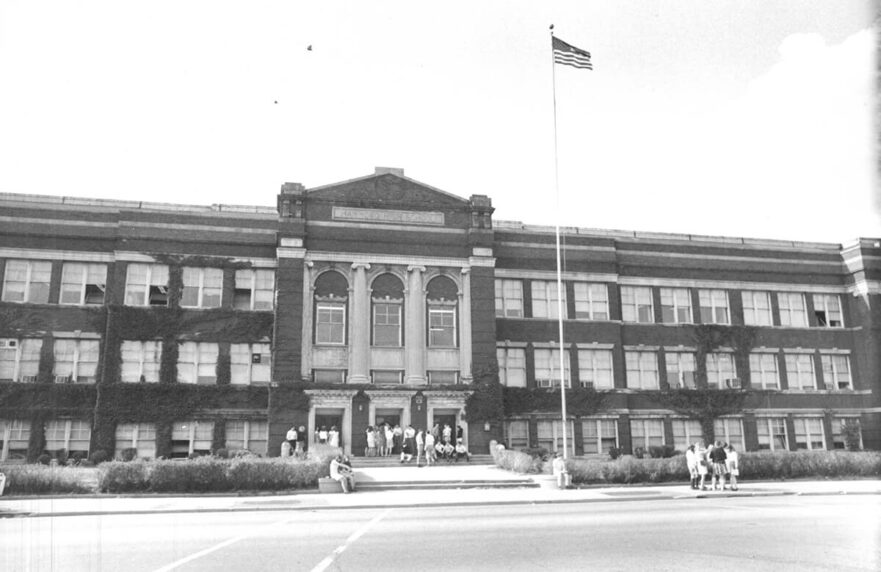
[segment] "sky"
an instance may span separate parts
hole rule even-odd
[[[0,192],[199,204],[241,204],[273,207],[282,182],[299,182],[310,188],[373,174],[375,166],[403,167],[406,176],[460,196],[489,194],[496,210],[493,218],[530,224],[844,243],[859,237],[881,237],[881,196],[878,177],[876,7],[874,1],[766,0],[451,1],[440,3],[401,1],[188,1],[0,0]],[[560,39],[592,53],[594,71],[551,65],[549,24]]]

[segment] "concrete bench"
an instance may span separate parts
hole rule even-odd
[[[341,483],[329,477],[323,477],[318,479],[318,486],[320,494],[326,494],[343,493],[343,491]]]

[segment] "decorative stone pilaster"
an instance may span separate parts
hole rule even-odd
[[[350,359],[348,383],[369,383],[369,373],[370,309],[369,294],[367,284],[366,271],[371,267],[367,263],[356,263],[351,265],[354,272],[352,295],[352,310],[349,322],[351,326],[350,349]]]
[[[408,266],[408,286],[405,294],[407,315],[406,326],[405,383],[410,384],[425,384],[425,350],[426,344],[425,321],[425,292],[423,284],[423,274],[426,268],[422,266]]]
[[[471,383],[473,377],[472,372],[472,344],[471,321],[471,276],[469,267],[464,267],[461,271],[461,287],[458,294],[458,298],[460,333],[460,346],[459,350],[460,366],[460,379],[462,383]]]

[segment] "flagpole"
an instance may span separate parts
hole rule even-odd
[[[558,153],[557,122],[557,115],[555,81],[555,58],[553,42],[554,32],[554,27],[552,23],[550,27],[551,45],[551,56],[553,107],[554,139],[554,174],[556,205],[555,230],[556,260],[557,298],[559,351],[561,380],[562,441],[563,449],[563,460],[567,459],[568,455],[567,446],[567,422],[566,391],[566,381],[564,355],[563,300],[562,291],[561,256],[561,248],[559,219],[561,210],[559,186]]]

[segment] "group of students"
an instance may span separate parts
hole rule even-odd
[[[442,460],[458,462],[460,458],[470,462],[470,455],[464,442],[462,427],[456,427],[455,443],[453,439],[453,429],[446,423],[442,429],[438,423],[428,433],[421,428],[415,429],[411,426],[402,429],[398,424],[393,427],[385,423],[376,427],[370,426],[366,428],[367,445],[365,449],[365,456],[370,457],[400,455],[400,463],[411,463],[415,455],[417,466],[421,466],[423,457],[427,466]]]
[[[281,449],[281,457],[287,457],[292,455],[296,457],[304,457],[308,447],[307,435],[305,426],[296,427],[292,426],[286,433],[285,441],[282,442]]]
[[[726,479],[729,479],[731,490],[738,491],[737,480],[739,473],[739,456],[734,447],[721,441],[717,441],[704,448],[704,441],[699,441],[687,448],[686,455],[686,462],[691,478],[691,488],[697,490],[707,490],[705,477],[710,476],[710,485],[713,490],[726,490]]]

